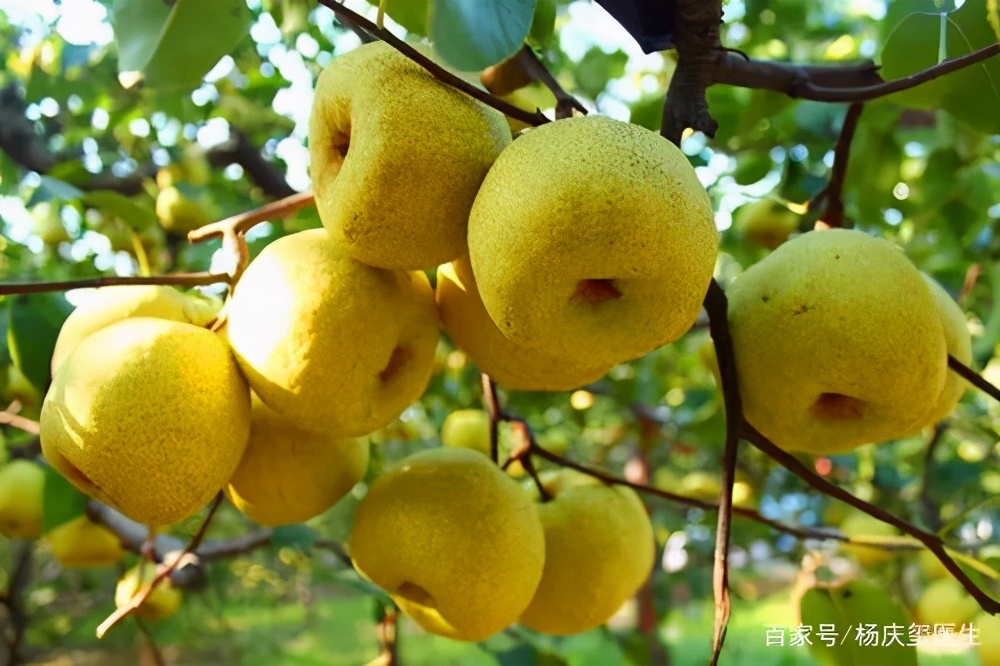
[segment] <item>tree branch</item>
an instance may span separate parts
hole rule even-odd
[[[496,386],[491,377],[485,373],[481,373],[481,381],[483,392],[483,401],[490,419],[490,428],[489,432],[490,440],[490,456],[494,463],[498,463],[499,457],[499,435],[498,431],[501,414]]]
[[[877,506],[864,501],[818,475],[793,456],[778,447],[750,424],[744,421],[742,429],[744,437],[764,453],[807,483],[812,488],[842,501],[896,528],[917,539],[937,556],[939,560],[947,569],[977,601],[985,612],[993,614],[1000,613],[1000,603],[979,588],[948,554],[940,537],[920,529],[910,523],[895,516]]]
[[[847,171],[852,143],[863,108],[863,103],[856,102],[849,105],[834,152],[834,160],[829,181],[822,191],[816,195],[810,205],[818,205],[821,201],[825,203],[825,209],[822,220],[828,227],[844,227],[843,204],[842,193]]]
[[[241,130],[231,126],[229,139],[211,147],[206,155],[210,165],[217,168],[223,168],[232,164],[239,164],[252,181],[269,197],[277,199],[288,197],[296,193],[287,182],[284,175],[271,163],[267,161]]]
[[[584,115],[588,113],[587,108],[576,98],[565,91],[533,50],[526,44],[516,56],[531,77],[543,83],[553,94],[557,99],[555,118],[559,119],[572,117],[574,109]]]
[[[1000,389],[984,379],[983,377],[967,366],[949,354],[948,359],[948,367],[965,380],[1000,403]]]
[[[0,295],[23,294],[66,291],[74,289],[124,285],[153,285],[200,286],[229,281],[230,275],[206,272],[180,273],[157,276],[104,276],[95,278],[76,280],[30,283],[0,283]]]
[[[388,44],[407,57],[423,67],[437,79],[498,110],[506,115],[536,127],[550,121],[541,113],[529,113],[482,90],[461,79],[422,54],[386,29],[379,29],[378,26],[334,0],[316,0],[323,6],[331,10],[340,18],[346,17],[350,22]]]
[[[674,40],[679,62],[668,86],[661,124],[661,135],[679,146],[684,130],[690,128],[713,138],[718,125],[710,115],[706,98],[706,90],[711,85],[714,66],[722,50],[719,39],[719,26],[722,20],[721,0],[676,0]]]

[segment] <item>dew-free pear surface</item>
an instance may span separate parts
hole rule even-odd
[[[599,116],[587,116],[555,121],[526,132],[504,150],[484,180],[470,213],[468,242],[471,264],[483,304],[500,331],[511,340],[558,358],[577,357],[597,366],[632,360],[685,334],[699,313],[714,268],[718,243],[711,202],[684,153],[661,136],[642,127]]]
[[[335,59],[318,77],[309,129],[310,173],[321,220],[338,246],[355,259],[376,267],[401,270],[431,268],[460,256],[465,250],[467,221],[474,198],[493,161],[511,141],[510,129],[501,113],[436,80],[429,72],[385,43],[372,42]]]
[[[168,525],[192,515],[213,497],[230,478],[244,452],[249,434],[250,400],[247,385],[223,339],[207,330],[187,323],[142,317],[118,321],[81,340],[57,373],[43,403],[40,424],[42,450],[49,463],[81,490],[151,527]]]

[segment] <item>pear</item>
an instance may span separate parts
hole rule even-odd
[[[733,226],[742,233],[745,239],[752,244],[771,250],[775,249],[787,240],[792,233],[799,228],[799,217],[782,204],[772,199],[762,199],[747,204],[739,208],[735,213]]]
[[[248,441],[250,422],[249,390],[225,342],[216,334],[192,324],[138,316],[116,322],[88,336],[78,344],[57,373],[43,403],[40,422],[41,447],[48,462],[81,491],[116,508],[134,520],[152,527],[166,526],[191,516],[220,491],[235,471]]]
[[[45,473],[39,465],[33,462],[21,459],[10,462],[0,469],[0,533],[10,538],[34,539],[41,536],[43,508],[43,494]]]
[[[950,577],[933,581],[924,589],[919,598],[915,610],[915,614],[920,623],[932,625],[943,624],[953,624],[957,628],[973,619],[979,610],[979,604],[957,580]]]
[[[243,274],[229,303],[228,336],[232,348],[254,392],[268,407],[301,427],[340,438],[366,435],[388,424],[422,395],[431,377],[439,332],[439,321],[430,284],[424,272],[395,272],[372,267],[354,260],[321,229],[312,229],[280,238],[265,247]]]
[[[444,328],[453,343],[465,352],[479,368],[502,386],[515,390],[541,390],[558,391],[575,389],[597,381],[613,367],[614,363],[595,363],[579,354],[554,355],[528,347],[506,337],[491,319],[481,299],[468,257],[463,257],[437,268],[436,297]]]
[[[850,451],[860,445],[908,436],[926,424],[928,411],[943,392],[946,368],[946,343],[939,306],[916,266],[894,244],[854,230],[833,229],[805,233],[787,242],[733,280],[728,289],[728,314],[744,414],[750,423],[782,449],[821,455]]]
[[[346,495],[364,477],[369,461],[369,445],[366,439],[338,439],[327,434],[307,431],[277,415],[253,395],[249,443],[239,465],[224,490],[227,497],[239,510],[260,524],[272,526],[303,522],[324,512]]]
[[[989,666],[993,664],[1000,664],[1000,617],[994,616],[983,611],[977,614],[972,623],[973,628],[979,632],[979,644],[976,649],[982,666]]]
[[[490,427],[490,417],[486,411],[477,409],[462,409],[450,413],[444,420],[441,430],[441,442],[445,446],[472,449],[480,452],[488,456],[491,452]]]
[[[622,486],[611,486],[574,470],[564,470],[542,473],[542,485],[552,498],[543,503],[537,490],[533,490],[545,536],[545,564],[540,582],[530,604],[520,618],[521,624],[546,634],[567,635],[589,630],[606,622],[642,585],[651,574],[655,556],[655,545],[652,527],[646,510],[635,491]]]
[[[320,218],[334,240],[351,258],[382,269],[409,270],[433,267],[458,257],[464,250],[469,211],[481,183],[494,160],[512,139],[503,115],[434,78],[430,73],[383,42],[372,42],[336,58],[318,77],[309,128],[310,172]]]
[[[422,451],[404,459],[372,484],[357,510],[349,550],[357,570],[391,595],[402,610],[429,632],[461,640],[481,641],[514,623],[529,605],[541,578],[545,556],[545,537],[537,508],[521,487],[481,453],[463,448],[447,447]]]
[[[61,327],[51,359],[51,369],[53,376],[69,355],[81,341],[93,333],[115,322],[134,317],[150,317],[193,324],[202,328],[214,320],[221,306],[221,301],[185,294],[169,286],[147,285],[128,285],[98,288],[72,312]]]
[[[124,551],[117,535],[106,527],[92,521],[87,515],[82,515],[54,528],[45,535],[45,539],[55,557],[64,568],[84,568],[112,566],[123,557]]]
[[[560,359],[576,357],[595,367],[632,360],[683,335],[694,324],[714,270],[718,241],[711,202],[685,155],[668,140],[644,128],[597,115],[555,121],[524,133],[499,156],[479,190],[469,218],[468,249],[482,303],[502,334],[517,344]]]
[[[848,511],[847,516],[841,521],[839,526],[841,531],[845,536],[862,538],[873,543],[877,542],[882,538],[897,539],[901,533],[894,527],[878,519],[858,510]],[[842,544],[841,548],[844,552],[852,555],[862,567],[867,567],[891,560],[896,556],[895,552],[874,546],[855,544]]]
[[[149,621],[157,621],[165,619],[175,613],[181,604],[183,597],[183,592],[175,587],[168,576],[159,584],[141,606],[133,612],[138,619]],[[116,607],[120,608],[126,605],[137,595],[150,585],[156,575],[156,568],[152,563],[144,562],[127,571],[117,584],[115,592],[115,601]]]
[[[936,280],[923,273],[939,308],[943,324],[947,353],[966,365],[972,362],[972,351],[971,338],[964,312],[946,290]],[[926,424],[930,425],[947,417],[952,411],[969,385],[966,381],[949,369],[947,373],[944,386],[938,398],[926,419]]]
[[[210,216],[203,204],[184,195],[179,188],[173,184],[160,190],[157,196],[155,210],[161,226],[168,232],[183,236],[196,229],[207,224],[212,221]]]

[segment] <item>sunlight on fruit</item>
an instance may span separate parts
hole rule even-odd
[[[675,388],[668,391],[665,396],[665,400],[668,405],[672,407],[677,407],[684,403],[686,395],[685,391],[680,388]]]

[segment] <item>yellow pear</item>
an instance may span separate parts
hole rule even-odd
[[[307,431],[274,413],[253,394],[249,443],[238,467],[225,489],[226,496],[238,509],[260,524],[272,526],[303,522],[326,511],[351,490],[365,475],[369,459],[369,447],[366,439],[338,439],[327,434]]]
[[[207,299],[185,294],[169,286],[147,285],[130,285],[126,286],[113,286],[97,289],[70,314],[61,327],[51,361],[51,368],[53,376],[65,360],[77,345],[89,335],[115,322],[134,317],[149,317],[193,324],[200,327],[205,326],[215,318],[221,304],[217,299]]]
[[[476,198],[469,220],[468,247],[479,293],[487,311],[503,335],[520,345],[560,358],[576,357],[593,366],[619,363],[638,357],[683,335],[694,324],[714,270],[718,241],[711,202],[685,155],[668,140],[642,127],[597,115],[555,121],[524,133],[495,161]]]
[[[833,229],[806,233],[786,243],[736,278],[728,288],[728,312],[744,414],[749,422],[782,449],[819,455],[848,451],[864,444],[907,436],[924,425],[928,410],[941,394],[945,378],[945,338],[938,306],[919,271],[896,245],[858,231]]]
[[[350,258],[322,229],[312,229],[280,238],[264,248],[243,275],[229,304],[228,332],[230,343],[252,388],[270,408],[301,427],[341,437],[363,436],[388,424],[422,395],[431,377],[440,324],[430,283],[423,272],[394,272],[368,266]]]
[[[614,363],[595,364],[589,359],[578,354],[553,355],[529,347],[506,337],[494,323],[482,302],[468,258],[464,257],[437,268],[436,297],[444,329],[454,344],[468,354],[478,368],[507,389],[532,391],[537,390],[559,391],[574,389],[597,381],[613,367]]]
[[[979,631],[977,651],[982,666],[991,666],[1000,663],[1000,617],[991,615],[983,611],[978,614],[972,621],[972,627]]]
[[[212,221],[207,209],[199,202],[188,198],[173,184],[160,190],[157,196],[155,208],[157,217],[161,226],[167,231],[179,235],[184,235]]]
[[[976,615],[980,608],[978,603],[958,581],[953,578],[949,577],[936,580],[928,584],[919,597],[915,610],[915,614],[920,623],[932,625],[939,624],[951,624],[959,626],[970,621]]]
[[[567,635],[589,630],[606,622],[642,585],[651,573],[655,555],[655,545],[652,527],[646,510],[635,491],[622,486],[611,486],[574,470],[564,470],[542,473],[542,485],[552,498],[542,503],[536,488],[534,493],[545,536],[545,563],[541,580],[530,604],[520,618],[521,624],[546,634]]]
[[[190,324],[144,317],[121,320],[88,336],[78,344],[57,373],[43,403],[40,424],[41,447],[48,461],[81,491],[116,508],[134,520],[152,527],[168,525],[190,516],[219,492],[234,473],[248,441],[250,416],[249,390],[228,348],[218,335]]]
[[[83,568],[112,566],[123,557],[124,551],[117,535],[106,527],[92,521],[87,515],[82,515],[48,531],[45,537],[53,554],[64,568]]]
[[[320,217],[333,238],[350,256],[369,265],[398,270],[427,268],[452,260],[464,251],[468,216],[476,193],[491,164],[512,139],[503,115],[434,78],[430,73],[383,42],[372,42],[336,58],[318,77],[309,129],[310,171]]]
[[[441,430],[441,441],[444,446],[472,449],[489,456],[491,452],[490,427],[490,417],[486,411],[478,409],[462,409],[450,413],[444,420]]]
[[[948,577],[951,575],[949,571],[935,554],[929,550],[921,550],[918,556],[918,561],[921,572],[930,579],[936,579]]]
[[[3,403],[2,407],[5,407],[13,401],[18,401],[22,407],[22,415],[26,415],[23,411],[36,409],[40,404],[42,397],[39,391],[16,365],[12,364],[6,367],[6,381],[0,394]]]
[[[445,447],[412,454],[376,480],[358,507],[351,539],[351,555],[358,571],[387,591],[406,614],[429,632],[462,640],[480,641],[514,623],[529,604],[541,578],[545,556],[545,539],[539,514],[529,495],[485,456],[469,449]]]
[[[168,576],[153,591],[143,604],[133,612],[138,619],[149,621],[156,621],[164,619],[174,614],[182,603],[183,593],[173,585]],[[142,562],[126,572],[116,585],[115,600],[116,607],[120,608],[128,604],[132,598],[149,586],[156,575],[156,568],[152,563]]]
[[[35,539],[41,535],[43,510],[44,472],[40,466],[28,460],[19,459],[10,462],[0,469],[0,533],[10,538]]]
[[[941,314],[947,351],[951,355],[968,366],[972,360],[971,338],[964,312],[946,290],[935,280],[926,274],[922,274],[930,287]],[[926,420],[926,426],[938,422],[950,414],[968,386],[966,381],[949,369],[947,373],[943,389]]]
[[[884,537],[897,540],[901,533],[894,527],[878,519],[860,511],[852,510],[841,522],[839,526],[840,530],[845,536],[861,538],[874,544]],[[841,549],[855,558],[862,567],[869,567],[892,559],[896,556],[895,552],[874,546],[842,543]]]
[[[71,239],[60,218],[59,206],[48,202],[42,202],[31,208],[31,215],[33,222],[32,232],[36,235],[47,245],[53,246],[63,242],[67,242]]]
[[[793,231],[797,230],[799,225],[799,217],[779,202],[772,199],[763,199],[746,204],[735,211],[733,226],[742,233],[745,239],[752,244],[771,250],[775,249],[787,240]]]

